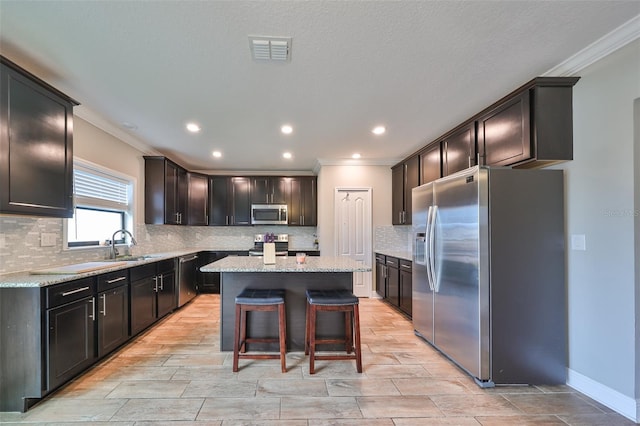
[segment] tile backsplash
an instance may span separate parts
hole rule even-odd
[[[0,215],[0,274],[20,272],[54,266],[101,260],[108,256],[108,248],[79,249],[63,250],[63,219]],[[289,246],[294,249],[312,249],[316,231],[316,227],[276,227],[272,226],[254,227],[199,227],[138,224],[134,233],[138,244],[130,249],[133,254],[157,253],[196,248],[222,250],[247,250],[252,247],[254,234],[270,232],[289,234]],[[41,247],[41,233],[55,234],[55,245],[50,247]]]
[[[387,225],[385,226],[377,226],[374,230],[374,237],[373,250],[407,251],[411,251],[412,247],[411,234],[411,226],[397,226]]]

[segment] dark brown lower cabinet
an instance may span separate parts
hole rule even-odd
[[[175,259],[169,259],[135,267],[130,270],[131,277],[130,302],[130,335],[135,335],[152,324],[157,320],[175,309],[177,305],[175,270]]]
[[[387,256],[386,259],[387,272],[386,289],[386,298],[388,302],[397,307],[399,306],[400,300],[399,275],[399,259]]]
[[[375,256],[376,260],[375,271],[375,279],[376,287],[375,289],[379,296],[385,299],[386,297],[386,256],[381,254],[376,253]]]
[[[399,308],[408,315],[412,316],[412,262],[407,260],[400,260],[399,279]]]
[[[98,317],[97,315],[98,333],[98,356],[101,357],[109,353],[127,341],[129,337],[129,293],[127,284],[108,290],[98,294],[97,302]]]
[[[88,367],[96,360],[95,349],[95,298],[92,296],[48,310],[47,315],[48,338],[47,351],[47,369],[48,375],[47,388],[52,389],[65,382]]]

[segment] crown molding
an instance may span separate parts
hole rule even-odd
[[[148,155],[163,155],[154,149],[147,143],[116,126],[112,123],[106,120],[99,114],[90,108],[84,105],[74,108],[74,115],[93,125],[103,131],[131,146]]]
[[[575,75],[585,68],[640,37],[640,15],[637,15],[629,21],[592,43],[588,46],[551,69],[541,76],[571,76]]]

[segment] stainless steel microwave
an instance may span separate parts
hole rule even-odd
[[[255,225],[288,225],[288,210],[287,205],[279,204],[252,204],[251,209],[251,223]]]

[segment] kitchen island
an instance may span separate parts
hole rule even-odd
[[[221,351],[233,351],[235,308],[235,298],[245,287],[283,289],[287,292],[285,298],[287,322],[287,351],[304,351],[306,298],[305,293],[307,289],[347,289],[352,291],[353,272],[369,272],[371,268],[346,257],[306,257],[305,263],[297,265],[295,257],[276,257],[276,264],[264,264],[262,257],[238,257],[230,256],[201,267],[202,272],[221,272],[221,316],[220,321]],[[254,337],[272,337],[278,334],[277,316],[262,312],[252,312],[249,316],[248,334]],[[317,331],[319,337],[332,336],[341,336],[344,332],[344,317],[338,313],[329,313],[318,318]],[[265,348],[265,344],[256,344],[252,349],[278,350],[275,344]]]

